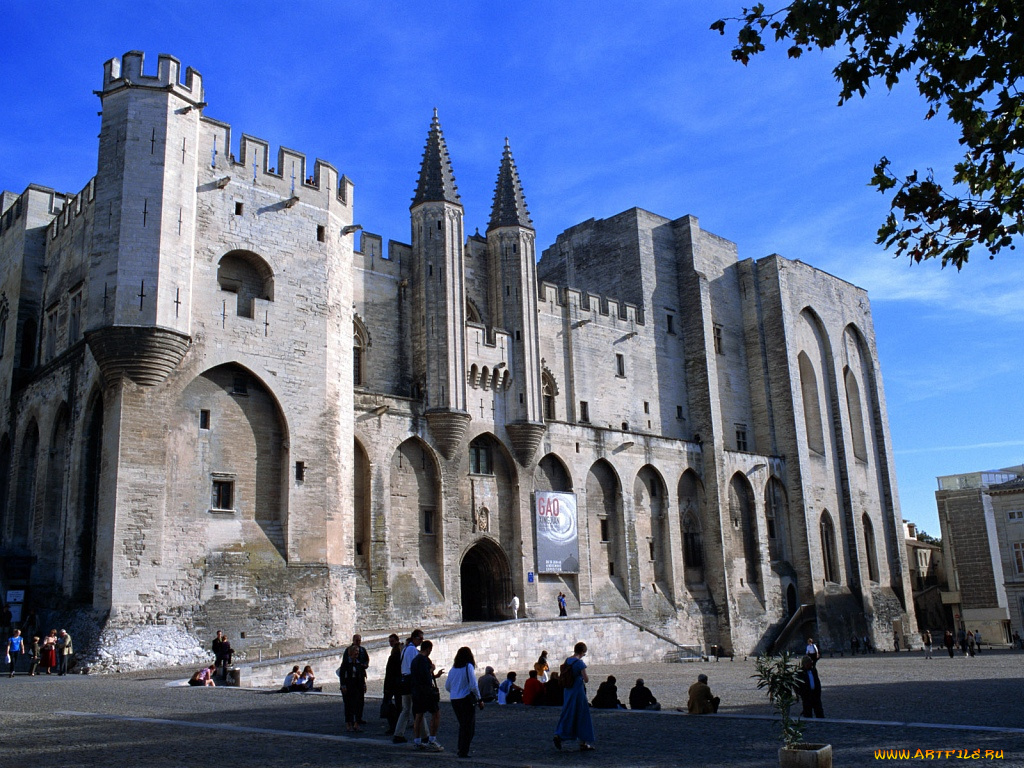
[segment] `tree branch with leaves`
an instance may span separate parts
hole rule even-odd
[[[986,250],[992,259],[1004,249],[1013,250],[1024,231],[1024,167],[1019,167],[1024,146],[1024,98],[1019,87],[1024,68],[1024,0],[800,0],[773,12],[760,3],[742,10],[741,16],[717,20],[710,28],[724,34],[728,24],[740,24],[731,58],[746,65],[753,56],[766,50],[765,39],[789,45],[787,53],[792,59],[815,49],[844,49],[847,55],[832,71],[840,86],[839,106],[856,96],[864,97],[873,84],[880,83],[890,90],[903,79],[912,78],[927,104],[926,121],[942,114],[957,126],[964,156],[949,172],[947,185],[937,180],[933,169],[899,176],[886,156],[876,163],[870,184],[883,193],[893,192],[890,212],[878,231],[877,243],[917,262],[935,258],[960,270],[974,253]]]

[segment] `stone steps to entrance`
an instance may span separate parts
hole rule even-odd
[[[552,668],[557,668],[579,640],[588,643],[588,658],[596,663],[611,664],[690,661],[700,659],[700,647],[680,644],[626,616],[614,614],[585,617],[522,619],[494,622],[475,622],[436,628],[424,628],[426,636],[435,645],[431,655],[438,667],[448,668],[458,648],[464,646],[471,647],[480,672],[487,666],[493,666],[501,679],[508,670],[518,670],[524,678],[543,650],[547,650]],[[331,648],[280,658],[239,664],[241,685],[247,687],[277,687],[294,665],[312,665],[320,680],[326,684],[334,680],[334,671],[340,664],[344,648]],[[389,650],[387,639],[389,632],[368,632],[361,635],[371,660],[368,679],[382,679]],[[404,640],[412,629],[397,633]]]

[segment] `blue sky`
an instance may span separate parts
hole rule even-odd
[[[1021,335],[1024,331],[1024,268],[1018,255],[972,261],[963,272],[898,261],[873,244],[888,200],[867,186],[874,162],[887,154],[897,171],[949,168],[959,155],[954,131],[942,118],[924,122],[925,107],[911,84],[836,108],[838,89],[830,74],[836,54],[810,54],[795,62],[773,49],[745,67],[730,60],[730,39],[707,29],[716,18],[737,13],[743,2],[550,3],[392,2],[108,3],[12,2],[5,8],[5,33],[0,52],[4,89],[0,144],[0,188],[19,192],[32,182],[76,193],[95,173],[98,98],[103,61],[133,49],[147,52],[147,71],[154,72],[157,53],[168,52],[204,75],[208,116],[232,124],[236,140],[242,131],[329,161],[356,182],[356,221],[387,239],[408,240],[408,210],[432,108],[438,108],[466,212],[467,231],[485,227],[505,136],[511,143],[542,248],[569,225],[638,206],[666,216],[696,215],[704,228],[738,243],[741,259],[776,253],[808,263],[869,289],[881,361],[903,514],[937,536],[935,476],[1024,463]]]

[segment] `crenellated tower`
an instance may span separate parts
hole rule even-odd
[[[413,380],[421,390],[432,435],[446,457],[451,458],[462,441],[471,418],[467,410],[465,313],[466,303],[463,244],[464,240],[463,211],[446,145],[435,108],[428,134],[417,187],[411,206],[413,313]]]
[[[204,101],[201,75],[188,67],[184,83],[180,82],[180,62],[170,55],[159,55],[156,75],[144,74],[144,53],[135,50],[105,62],[102,90],[97,91],[102,105],[95,207],[94,248],[89,277],[89,313],[85,323],[87,341],[108,382],[126,376],[143,385],[159,384],[179,362],[190,344],[189,336],[199,142],[199,120]]]
[[[506,426],[520,462],[525,465],[529,463],[545,431],[537,309],[538,301],[535,265],[535,235],[518,172],[506,137],[487,233],[490,285],[489,301],[495,322],[509,331],[510,344],[509,357],[513,376],[512,401]]]

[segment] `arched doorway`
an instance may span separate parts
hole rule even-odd
[[[492,540],[483,539],[467,551],[463,558],[460,569],[462,610],[463,621],[493,621],[511,618],[509,604],[512,598],[512,582],[510,566],[504,552]]]

